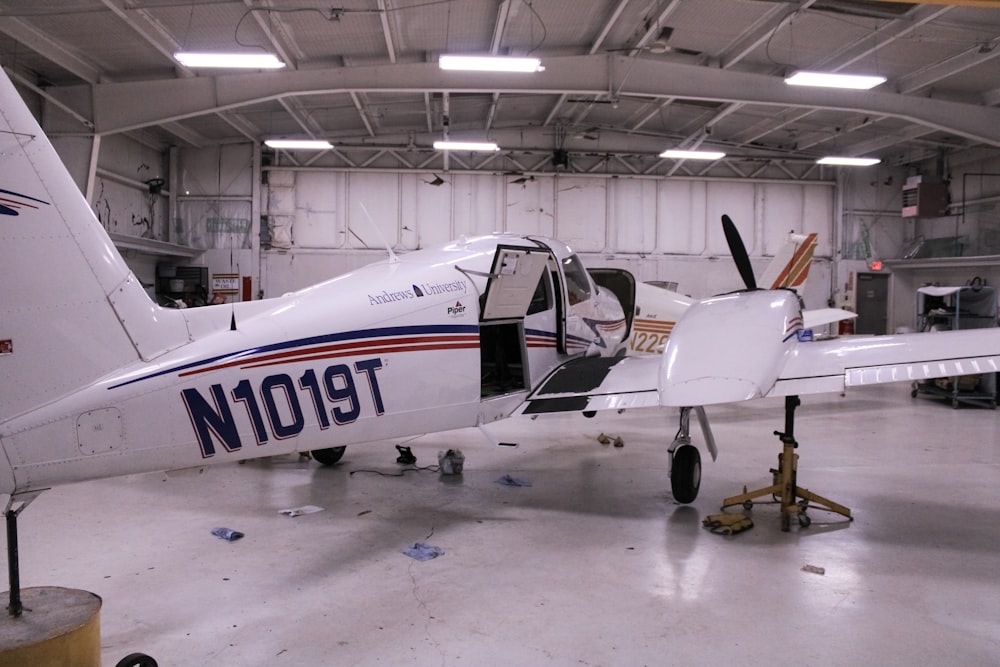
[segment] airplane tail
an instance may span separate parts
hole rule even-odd
[[[0,246],[3,252],[0,273],[0,422],[50,401],[133,361],[149,360],[188,341],[187,325],[180,311],[163,310],[151,301],[120,255],[6,73],[0,75]]]
[[[817,233],[806,235],[791,233],[788,237],[788,241],[775,256],[759,282],[760,286],[766,289],[793,288],[800,289],[807,279],[811,262],[817,243]]]

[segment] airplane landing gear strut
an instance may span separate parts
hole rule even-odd
[[[722,509],[741,504],[747,511],[753,507],[753,499],[769,495],[781,505],[781,531],[789,531],[792,517],[796,516],[801,527],[808,527],[812,521],[805,511],[813,505],[818,509],[842,515],[853,521],[850,509],[834,502],[797,485],[797,468],[798,454],[794,453],[798,445],[794,437],[794,410],[802,403],[797,396],[787,396],[785,400],[785,432],[774,431],[783,444],[783,450],[778,456],[779,464],[777,469],[771,469],[773,484],[767,487],[748,492],[745,486],[742,494],[727,498],[723,501]]]

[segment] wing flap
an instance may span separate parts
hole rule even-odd
[[[791,355],[769,395],[776,396],[843,391],[849,387],[892,382],[918,381],[936,378],[1000,371],[1000,330],[986,329],[884,336],[846,337],[800,344]]]

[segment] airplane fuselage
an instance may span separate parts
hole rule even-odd
[[[209,331],[150,362],[136,362],[70,394],[5,423],[0,436],[12,467],[0,473],[0,491],[29,490],[80,479],[155,470],[195,467],[210,463],[324,448],[475,425],[507,416],[521,401],[526,391],[556,366],[575,354],[617,354],[626,334],[624,316],[614,297],[586,284],[587,298],[574,298],[562,269],[573,253],[559,243],[510,235],[478,238],[381,262],[277,299],[168,313],[188,318],[188,329]],[[497,245],[545,253],[546,261],[530,309],[519,318],[481,323],[481,298],[489,288]]]

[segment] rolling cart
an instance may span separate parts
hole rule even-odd
[[[995,288],[989,286],[974,284],[962,286],[927,286],[917,289],[917,326],[920,331],[950,330],[997,327],[997,301]],[[951,377],[912,383],[911,397],[922,395],[949,400],[954,409],[963,404],[996,409],[996,373],[984,373],[977,375]]]

